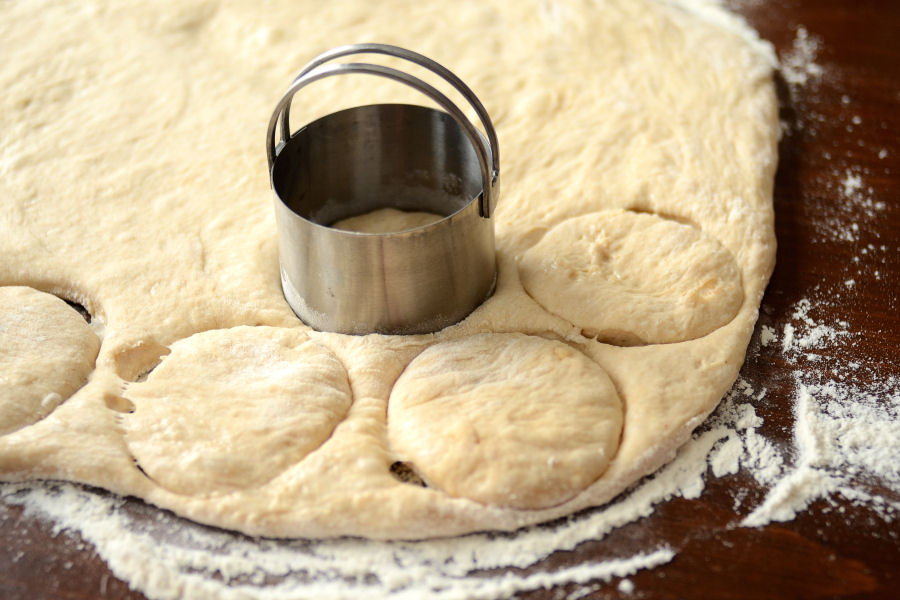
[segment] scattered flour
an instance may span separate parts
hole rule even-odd
[[[786,323],[784,326],[782,338],[782,352],[786,354],[786,353],[790,352],[793,347],[794,341],[794,325],[791,323]]]
[[[762,347],[767,347],[771,343],[777,341],[777,334],[773,328],[766,325],[761,326],[760,343]]]
[[[792,317],[792,322],[785,324],[782,342],[782,351],[785,355],[794,356],[812,349],[822,349],[833,346],[842,339],[850,335],[846,328],[848,324],[844,322],[838,323],[843,329],[837,329],[830,325],[818,324],[810,318],[809,313],[812,305],[809,299],[802,299],[795,306]]]
[[[631,594],[635,591],[635,586],[633,582],[626,578],[627,579],[623,579],[619,582],[618,589],[619,591],[625,594]]]
[[[788,521],[815,500],[829,498],[838,493],[857,504],[865,504],[889,523],[893,521],[900,506],[900,381],[890,378],[878,384],[873,391],[833,381],[816,384],[809,383],[808,371],[797,370],[794,374],[796,385],[794,440],[796,457],[791,471],[770,490],[763,503],[743,520],[743,526],[760,526],[772,521]]]
[[[873,174],[870,168],[858,165],[859,149],[846,149],[841,152],[824,145],[819,158],[827,162],[815,164],[814,169],[821,174],[815,177],[816,193],[804,198],[804,203],[818,214],[813,226],[819,236],[810,240],[813,244],[831,241],[855,243],[880,224],[887,203],[874,198],[874,190],[866,181]],[[840,130],[839,137],[862,132],[865,127],[873,128],[876,124],[867,122],[854,110],[854,100],[847,94],[841,95],[841,113],[836,115],[831,111],[822,111],[823,102],[818,93],[820,83],[827,80],[830,87],[840,89],[842,82],[835,76],[830,76],[826,68],[816,62],[822,46],[822,40],[801,25],[797,29],[791,48],[779,55],[780,71],[789,91],[789,97],[785,99],[791,108],[791,117],[781,122],[781,129],[787,135],[801,134],[814,139],[826,131],[831,138]],[[888,155],[886,148],[873,149],[869,151],[883,161]],[[865,139],[862,135],[855,140],[857,148],[866,148]],[[884,174],[888,175],[891,171],[885,167]]]
[[[524,574],[513,570],[490,578],[474,572],[501,568],[526,568],[559,549],[571,549],[584,540],[602,538],[612,529],[651,513],[653,505],[702,479],[705,463],[689,452],[673,462],[663,473],[641,486],[628,497],[599,512],[591,512],[553,527],[533,528],[513,535],[483,534],[422,542],[379,542],[355,539],[315,541],[256,540],[193,524],[143,505],[135,507],[108,495],[99,495],[72,484],[17,485],[7,484],[0,487],[5,503],[24,505],[27,514],[50,517],[58,531],[70,529],[95,546],[115,574],[152,598],[285,599],[367,597],[463,599],[468,598],[506,598],[518,592],[567,584],[586,584],[621,577],[671,561],[676,551],[663,545],[640,553],[548,571]]]
[[[799,87],[805,86],[812,80],[819,79],[823,73],[822,67],[815,62],[822,42],[818,37],[810,35],[805,27],[801,25],[797,28],[795,37],[790,51],[782,55],[781,64],[781,72],[792,91]]]
[[[846,176],[841,182],[843,189],[843,195],[846,197],[851,197],[863,187],[862,178],[858,173],[855,173],[848,169],[846,172]]]
[[[765,492],[762,501],[748,499],[740,486],[733,493],[734,524],[753,527],[791,519],[820,499],[842,509],[841,502],[863,506],[889,524],[900,510],[900,377],[876,378],[865,371],[871,386],[861,386],[852,375],[864,373],[865,366],[851,361],[831,369],[802,369],[807,349],[827,350],[846,345],[854,337],[845,321],[827,325],[814,320],[818,302],[806,298],[795,304],[784,327],[781,346],[769,346],[777,337],[775,328],[761,325],[758,351],[779,354],[793,369],[793,417],[792,445],[786,446],[761,433],[765,421],[758,412],[777,400],[742,377],[669,465],[612,503],[548,525],[534,527],[512,534],[483,534],[420,542],[381,542],[353,539],[325,540],[259,540],[197,525],[140,503],[127,502],[68,483],[0,485],[2,502],[23,506],[28,514],[49,518],[58,531],[73,530],[96,548],[115,574],[154,599],[185,598],[264,599],[357,597],[404,599],[506,598],[516,593],[567,584],[579,586],[570,598],[586,597],[606,585],[616,585],[620,593],[633,594],[636,585],[624,577],[671,562],[678,550],[660,541],[632,554],[613,555],[599,561],[543,571],[538,563],[555,551],[571,550],[587,540],[601,540],[613,530],[651,514],[657,504],[673,497],[696,498],[703,493],[707,478],[749,474]]]
[[[254,539],[198,525],[153,508],[67,483],[0,484],[0,505],[22,505],[27,514],[49,519],[57,532],[70,530],[95,547],[116,575],[152,599],[217,597],[226,600],[361,597],[403,599],[505,598],[519,592],[575,584],[569,600],[586,597],[608,585],[627,595],[640,591],[627,576],[671,562],[678,550],[662,542],[651,543],[640,552],[609,557],[553,570],[541,569],[540,561],[556,551],[571,550],[587,540],[603,540],[612,530],[650,515],[657,504],[677,496],[697,499],[704,491],[706,478],[749,475],[763,488],[763,500],[748,498],[744,488],[733,491],[734,524],[753,527],[791,519],[817,501],[842,511],[846,503],[862,506],[889,524],[900,510],[900,379],[855,362],[833,359],[836,350],[855,341],[849,322],[826,323],[815,321],[817,305],[834,295],[817,287],[780,320],[760,325],[756,351],[791,365],[793,398],[774,398],[742,377],[670,464],[607,506],[511,534],[481,534],[420,542],[381,542],[353,539],[315,541]],[[833,170],[834,192],[843,196],[837,215],[822,214],[817,230],[829,241],[858,242],[860,226],[848,216],[873,224],[884,208],[863,181],[864,169]],[[822,42],[800,26],[789,52],[781,56],[781,71],[795,101],[806,85],[821,78],[824,70],[815,61]],[[770,402],[792,402],[793,422],[790,446],[765,436],[762,416]],[[868,244],[852,259],[857,269],[891,249]],[[862,282],[858,273],[836,284],[849,293]],[[851,105],[850,96],[843,95],[842,105]],[[883,148],[877,158],[888,156]]]

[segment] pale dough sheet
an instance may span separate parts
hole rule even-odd
[[[3,2],[0,8],[0,297],[0,477],[11,480],[58,477],[140,497],[197,521],[266,536],[417,538],[521,527],[603,503],[668,460],[733,383],[743,360],[775,255],[772,200],[778,127],[770,48],[711,0],[469,1],[202,2]],[[500,137],[502,194],[496,214],[499,279],[496,294],[462,323],[434,335],[409,337],[345,336],[312,331],[295,317],[281,295],[271,194],[266,171],[264,132],[270,112],[300,65],[330,46],[364,41],[392,43],[417,50],[450,67],[477,92],[494,119]],[[300,93],[292,115],[295,125],[340,108],[383,101],[422,101],[391,82],[345,77],[320,81]],[[53,295],[83,304],[93,317],[91,325]]]

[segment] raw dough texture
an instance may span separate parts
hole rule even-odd
[[[425,479],[451,495],[469,498],[483,503],[525,509],[545,508],[569,499],[603,474],[618,446],[622,422],[622,406],[614,386],[603,369],[581,353],[560,342],[518,334],[480,334],[434,345],[415,358],[397,381],[388,401],[388,429],[391,446],[398,456],[417,466]]]
[[[730,387],[741,366],[775,256],[772,198],[778,128],[771,47],[712,0],[505,1],[313,0],[149,2],[0,2],[0,353],[0,478],[56,478],[82,482],[146,500],[203,523],[269,536],[420,538],[489,529],[510,530],[603,503],[669,460]],[[498,273],[496,293],[464,321],[430,336],[352,336],[314,332],[295,317],[282,295],[263,134],[272,110],[300,66],[327,47],[374,40],[412,48],[448,66],[475,90],[494,119],[501,145],[501,195],[495,215]],[[295,126],[336,110],[380,101],[423,103],[423,98],[395,82],[350,74],[315,82],[297,97],[291,117]],[[80,303],[92,316],[91,326],[52,295]],[[357,218],[357,228],[387,226],[382,214]],[[453,90],[410,67],[455,99]]]
[[[520,265],[520,273],[525,290],[546,309],[580,327],[586,336],[621,345],[676,342],[697,338],[725,325],[735,316],[743,300],[740,274],[733,255],[718,242],[698,228],[650,215],[625,211],[605,211],[568,219],[557,225],[523,255]]]
[[[350,407],[351,395],[345,369],[331,352],[311,340],[301,329],[271,331],[265,327],[241,327],[200,333],[172,344],[172,351],[144,382],[130,386],[124,396],[135,405],[133,412],[122,419],[128,447],[145,473],[159,484],[176,493],[201,495],[259,486],[302,459],[327,439]]]
[[[0,287],[0,435],[14,431],[42,419],[64,400],[85,383],[93,368],[100,344],[97,337],[79,313],[54,296],[25,287]]]

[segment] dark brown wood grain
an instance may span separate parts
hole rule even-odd
[[[816,60],[824,74],[791,95],[782,80],[782,115],[792,126],[781,143],[775,194],[779,248],[775,272],[763,302],[759,326],[787,320],[796,302],[814,291],[854,278],[856,285],[844,289],[840,298],[817,309],[819,321],[847,320],[854,343],[822,351],[828,361],[861,361],[873,368],[859,371],[861,379],[900,374],[900,121],[900,3],[895,0],[734,0],[730,3],[784,54],[790,51],[799,25],[821,41]],[[868,509],[845,504],[842,513],[826,501],[818,501],[793,520],[756,529],[736,527],[732,493],[736,487],[747,490],[750,498],[763,496],[753,479],[740,473],[709,481],[705,493],[697,500],[676,499],[660,505],[651,516],[616,530],[604,540],[585,543],[572,552],[557,552],[535,568],[548,569],[604,559],[614,548],[617,554],[647,547],[648,540],[665,541],[678,551],[672,563],[633,574],[634,593],[621,593],[613,580],[586,598],[693,599],[900,598],[900,524],[890,523]],[[0,508],[0,599],[143,599],[114,577],[92,549],[68,532],[53,534],[52,526],[13,507]],[[766,388],[769,401],[758,411],[765,420],[763,433],[789,446],[794,363],[774,352],[761,351],[749,357],[741,374],[758,389]],[[860,172],[873,200],[886,204],[871,218],[843,198],[839,182],[848,169]],[[823,234],[823,224],[848,227],[855,222],[860,226],[854,240],[838,240]],[[564,598],[579,585],[520,594],[530,600]],[[871,245],[881,248],[877,261],[861,251]],[[881,490],[885,495],[900,496],[899,490]]]

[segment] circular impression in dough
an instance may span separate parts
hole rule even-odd
[[[519,334],[481,334],[431,346],[410,363],[394,386],[388,402],[388,431],[391,448],[401,460],[408,461],[427,482],[453,496],[469,498],[478,502],[521,509],[540,509],[567,501],[602,475],[618,447],[623,419],[622,404],[614,386],[604,370],[580,352],[560,342]]]
[[[332,228],[363,233],[384,233],[399,232],[428,225],[442,219],[442,216],[434,213],[417,211],[406,211],[393,208],[382,208],[360,215],[340,220],[332,224]]]
[[[524,253],[519,264],[520,276],[526,291],[547,310],[581,328],[586,336],[619,345],[634,345],[678,342],[701,337],[726,324],[736,315],[744,299],[740,272],[733,255],[716,240],[697,228],[650,214],[614,210],[592,213],[568,219],[553,227],[539,242]]]
[[[6,434],[36,422],[45,417],[86,382],[94,367],[100,344],[96,335],[81,315],[57,297],[28,287],[0,287],[0,435]]]
[[[321,445],[345,416],[351,403],[351,393],[345,368],[329,350],[311,340],[302,330],[265,327],[241,327],[199,333],[172,345],[171,352],[144,382],[132,384],[124,395],[135,404],[135,412],[123,416],[127,445],[143,471],[154,481],[173,492],[190,495],[232,491],[262,485]]]

